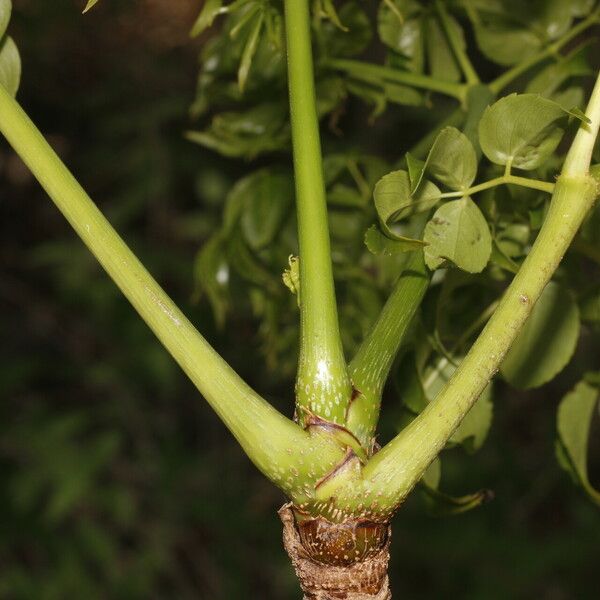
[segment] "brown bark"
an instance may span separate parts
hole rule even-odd
[[[391,532],[389,524],[373,524],[381,531],[376,537],[379,543],[358,560],[354,562],[347,560],[347,555],[341,556],[341,561],[333,560],[339,564],[331,564],[331,556],[327,557],[328,562],[324,562],[316,558],[313,549],[306,549],[302,542],[303,538],[299,532],[291,505],[287,504],[280,509],[279,514],[283,524],[283,536],[284,546],[291,560],[305,595],[303,600],[391,600],[387,571],[388,567]],[[328,524],[324,538],[332,539],[336,554],[333,558],[338,559],[337,551],[340,546],[340,540],[347,540],[348,524],[340,524],[341,535],[336,535],[334,524]]]

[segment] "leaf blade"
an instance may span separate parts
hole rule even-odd
[[[510,165],[523,170],[531,170],[537,168],[555,151],[565,130],[559,125],[561,121],[566,120],[567,113],[558,103],[534,94],[512,94],[499,100],[485,110],[479,125],[479,138],[482,150],[491,161],[502,166]]]
[[[564,369],[573,355],[579,338],[580,324],[579,310],[577,304],[568,290],[552,281],[546,288],[533,309],[531,314],[506,356],[500,368],[501,375],[512,385],[520,389],[529,389],[538,387],[551,380]]]
[[[557,412],[557,425],[558,441],[560,445],[560,451],[564,452],[563,456],[558,455],[561,466],[571,473],[580,484],[591,499],[600,506],[600,491],[593,488],[589,480],[587,470],[587,454],[589,442],[590,428],[593,414],[598,404],[600,393],[598,389],[583,379],[562,399]]]
[[[462,270],[472,273],[479,273],[484,269],[490,258],[492,250],[492,240],[489,228],[483,215],[469,196],[461,199],[445,203],[436,212],[425,228],[424,241],[429,244],[425,249],[425,261],[428,267],[433,270],[443,265],[449,261]]]

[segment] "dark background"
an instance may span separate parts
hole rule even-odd
[[[180,598],[185,599],[300,598],[296,581],[281,545],[281,529],[275,512],[284,498],[255,470],[210,409],[107,278],[18,159],[0,142],[0,599]],[[232,316],[223,332],[216,329],[207,302],[193,302],[192,259],[219,221],[224,193],[247,166],[243,161],[223,159],[185,141],[182,134],[189,125],[188,109],[193,97],[200,41],[190,42],[187,33],[201,3],[190,0],[105,1],[101,9],[81,17],[82,0],[16,0],[11,31],[24,59],[20,101],[91,195],[161,283],[206,336],[249,382],[290,415],[292,383],[262,369],[254,321],[243,314]],[[600,513],[569,481],[554,459],[555,405],[577,376],[568,371],[551,385],[527,394],[499,387],[492,432],[482,451],[473,458],[449,454],[445,464],[445,487],[458,494],[491,487],[496,500],[464,516],[432,518],[416,493],[394,520],[392,583],[397,598],[503,599],[508,598],[580,599],[597,597],[600,550]],[[385,122],[367,134],[375,147],[385,131]],[[583,340],[579,357],[586,363],[594,349]],[[393,393],[383,408],[393,410]],[[357,104],[355,118],[365,124]]]

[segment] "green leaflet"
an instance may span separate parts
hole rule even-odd
[[[433,270],[445,265],[447,260],[462,270],[472,273],[479,273],[484,269],[490,259],[492,248],[492,240],[488,225],[482,213],[469,196],[443,204],[436,212],[425,228],[424,241],[429,244],[425,249],[425,261],[428,267]]]
[[[347,91],[342,79],[338,77],[327,77],[320,80],[316,83],[316,88],[317,100],[316,104],[318,116],[320,117],[331,112],[344,101],[347,95]]]
[[[319,32],[322,43],[322,49],[326,55],[338,58],[355,56],[365,50],[372,38],[372,31],[370,19],[359,2],[352,1],[344,4],[337,12],[338,18],[333,20],[330,11],[328,20],[323,22]]]
[[[588,40],[566,56],[561,60],[550,64],[539,72],[528,84],[526,90],[529,93],[539,94],[548,97],[557,92],[562,85],[571,78],[590,75],[594,72],[587,59],[587,52],[593,40]]]
[[[489,384],[467,414],[457,429],[448,441],[449,445],[460,444],[470,453],[476,452],[483,444],[488,434],[491,425],[493,414],[492,391],[492,385]],[[425,370],[421,376],[421,386],[427,402],[432,401],[451,378],[457,367],[446,359],[442,357],[435,366]],[[455,362],[460,363],[461,358],[457,358]]]
[[[251,31],[246,42],[238,70],[238,84],[241,91],[244,91],[252,62],[257,49],[264,22],[264,12],[259,12],[254,18],[251,24]]]
[[[217,151],[226,156],[252,158],[264,152],[281,149],[289,145],[289,124],[286,118],[285,107],[278,103],[265,102],[239,112],[225,112],[215,115],[212,120],[210,127],[204,131],[193,131],[187,132],[186,137],[191,141]]]
[[[599,324],[600,322],[600,289],[597,288],[587,293],[580,299],[580,308],[582,321]]]
[[[279,281],[267,267],[258,255],[252,252],[245,240],[241,235],[235,233],[227,242],[227,252],[228,262],[241,278],[253,285],[265,288],[274,293],[279,291]]]
[[[0,85],[4,86],[11,95],[15,96],[19,88],[21,73],[21,62],[19,53],[15,43],[11,37],[5,35],[8,26],[10,21],[12,9],[12,4],[11,0],[0,0]]]
[[[596,4],[598,0],[570,0],[569,4],[571,10],[571,14],[576,17],[582,17],[588,15],[592,10]]]
[[[417,213],[426,211],[436,205],[442,192],[432,183],[427,181],[421,185],[419,190],[415,194],[411,194],[411,187],[409,175],[406,171],[401,170],[389,173],[380,179],[377,183],[374,190],[374,197],[375,207],[385,234],[393,238],[396,234],[389,228],[390,224]]]
[[[198,36],[207,28],[211,26],[217,16],[225,12],[234,14],[228,36],[233,40],[240,38],[243,45],[243,49],[239,61],[237,75],[239,91],[243,93],[246,87],[247,79],[261,40],[261,35],[266,27],[270,41],[276,40],[279,35],[275,21],[275,15],[268,5],[255,1],[235,2],[224,8],[222,0],[207,0],[191,30],[190,35],[194,37]]]
[[[558,435],[556,448],[559,464],[572,475],[576,482],[580,484],[588,495],[596,504],[600,505],[600,491],[594,489],[589,480],[587,470],[587,454],[592,418],[598,405],[599,395],[599,388],[582,379],[562,400],[557,411],[557,431]]]
[[[500,369],[501,374],[511,385],[523,389],[538,387],[551,380],[568,364],[575,350],[579,338],[580,324],[579,310],[575,301],[570,292],[552,281],[545,289],[520,333],[505,358]]]
[[[249,176],[243,188],[243,206],[241,210],[241,228],[245,238],[251,248],[257,250],[268,246],[277,235],[293,204],[294,192],[293,181],[288,172],[274,169],[264,169]],[[236,193],[239,194],[241,188],[237,188]]]
[[[546,0],[542,2],[530,2],[524,3],[517,0],[500,0],[492,2],[485,0],[470,0],[471,11],[469,12],[475,32],[475,38],[480,49],[487,58],[501,65],[513,65],[528,58],[550,41],[555,40],[567,31],[571,25],[573,13],[569,0]]]
[[[378,33],[382,42],[396,53],[402,64],[402,68],[418,73],[424,72],[426,67],[428,72],[437,79],[457,83],[461,78],[461,70],[439,19],[415,0],[383,0],[380,4],[378,15]],[[467,48],[462,27],[452,16],[448,14],[448,22],[463,49]]]
[[[420,413],[437,395],[448,382],[456,370],[457,366],[462,360],[461,356],[455,357],[454,365],[448,358],[434,353],[435,361],[427,366],[420,365],[421,360],[417,359],[417,364],[405,363],[406,369],[402,368],[402,375],[404,379],[401,393],[404,405],[413,416]],[[493,415],[492,384],[490,383],[483,392],[452,436],[448,440],[449,447],[460,445],[469,453],[473,453],[480,449],[486,439],[490,429]]]
[[[573,13],[571,5],[573,0],[545,0],[545,6],[540,10],[531,3],[529,10],[530,14],[533,18],[533,25],[539,33],[540,30],[545,39],[544,41],[555,40],[566,32],[571,26]]]
[[[524,256],[530,240],[530,227],[522,223],[513,223],[497,231],[496,241],[500,249],[505,255],[511,259]]]
[[[419,186],[423,178],[426,162],[415,157],[410,152],[406,152],[405,158],[409,176],[411,194],[414,193]]]
[[[10,20],[12,8],[12,4],[11,0],[0,0],[0,40],[4,36]]]
[[[195,297],[199,298],[202,293],[206,294],[211,305],[217,326],[223,328],[229,304],[229,293],[230,267],[225,257],[225,244],[223,238],[220,234],[216,234],[204,245],[197,255],[194,266],[194,276],[196,288]]]
[[[441,183],[453,190],[465,190],[470,187],[477,173],[477,157],[473,145],[465,135],[454,127],[446,127],[438,135],[430,151],[424,166],[424,171],[434,177]]]
[[[320,17],[324,17],[328,19],[337,27],[342,31],[348,31],[348,28],[344,26],[339,17],[336,10],[332,0],[315,0],[313,12]]]
[[[381,41],[387,46],[405,58],[407,69],[414,72],[422,72],[424,65],[424,46],[421,13],[423,7],[415,0],[385,0],[380,3],[378,15],[378,31]]]
[[[424,24],[426,33],[425,38],[429,71],[430,74],[437,79],[455,82],[461,81],[462,73],[454,53],[449,44],[447,36],[438,18],[434,17],[430,17]],[[456,39],[460,40],[460,45],[463,50],[466,50],[466,43],[462,27],[459,24],[449,13],[447,16],[449,26],[454,32]]]
[[[416,239],[400,236],[394,234],[394,238],[391,238],[382,233],[375,224],[369,228],[365,234],[365,244],[370,252],[379,256],[392,256],[399,253],[417,250],[423,248],[424,242]]]
[[[12,38],[7,36],[0,44],[0,85],[4,86],[11,95],[15,96],[19,87],[21,75],[21,62],[18,50]]]
[[[449,440],[449,443],[460,444],[470,453],[474,453],[482,446],[486,439],[492,422],[493,415],[492,388],[490,383],[485,389]]]
[[[85,7],[82,12],[84,14],[93,8],[99,1],[100,0],[88,0],[88,1]]]
[[[486,109],[479,125],[479,138],[482,150],[491,161],[500,165],[510,165],[519,169],[530,170],[537,168],[552,154],[558,145],[564,132],[562,125],[566,121],[567,113],[558,103],[534,94],[513,94],[501,99]]]
[[[509,257],[505,254],[494,240],[492,248],[492,253],[490,259],[491,263],[511,273],[515,274],[518,272],[519,266]]]
[[[489,59],[501,65],[511,65],[525,59],[539,49],[541,45],[541,39],[527,27],[527,23],[520,20],[511,18],[506,12],[505,2],[500,1],[492,3],[476,0],[471,3],[472,10],[469,14],[474,29],[476,42],[482,53]]]
[[[335,183],[327,193],[327,200],[328,204],[338,207],[355,208],[361,208],[365,206],[367,200],[361,194],[356,188],[344,183]]]
[[[512,65],[532,55],[541,48],[540,39],[532,32],[523,28],[513,28],[493,21],[487,26],[475,25],[475,34],[478,47],[487,58],[501,65],[506,66]]]
[[[222,10],[223,0],[205,0],[203,7],[190,32],[190,36],[196,37],[202,33],[206,29],[211,26],[214,20]]]

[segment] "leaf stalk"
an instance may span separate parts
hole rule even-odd
[[[557,181],[547,217],[529,254],[505,293],[492,317],[445,387],[415,420],[369,461],[362,472],[363,488],[359,493],[377,499],[378,506],[387,508],[391,511],[401,503],[445,444],[501,365],[503,359],[573,240],[598,195],[597,183],[589,173],[591,153],[600,125],[600,79],[599,75],[586,114],[591,123],[582,123],[569,151],[562,172]]]
[[[438,14],[449,43],[469,86],[479,85],[480,79],[463,47],[463,44],[460,39],[447,11],[446,7],[441,0],[436,0],[435,7]]]
[[[288,61],[288,75],[298,223],[299,253],[300,257],[301,325],[300,353],[296,385],[296,400],[299,421],[302,425],[311,413],[339,425],[344,425],[348,405],[351,399],[352,389],[341,344],[333,279],[327,211],[314,83],[310,28],[309,0],[285,0],[285,13]]]
[[[248,456],[267,477],[293,497],[306,497],[306,481],[317,479],[344,455],[338,444],[327,436],[310,434],[282,415],[241,379],[229,365],[200,334],[144,267],[88,196],[20,106],[0,84],[0,131],[25,163],[95,257],[236,438]]]
[[[467,98],[468,86],[464,84],[450,82],[428,76],[361,61],[342,59],[331,59],[323,62],[323,66],[335,70],[347,73],[350,77],[369,82],[391,82],[440,93],[451,97],[464,104]]]

